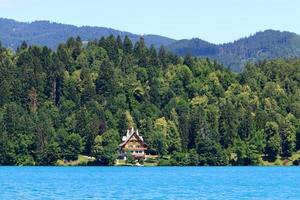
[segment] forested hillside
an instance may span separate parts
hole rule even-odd
[[[298,58],[300,55],[300,36],[294,33],[288,32],[283,32],[271,30],[267,30],[262,32],[259,32],[251,36],[234,41],[234,42],[217,45],[209,43],[200,39],[182,40],[177,41],[168,45],[168,49],[177,54],[183,56],[187,54],[200,57],[206,57],[217,60],[230,68],[235,71],[239,72],[243,70],[244,66],[247,62],[255,62],[264,60],[268,60],[278,58]]]
[[[137,128],[151,149],[150,152],[157,153],[161,156],[170,155],[170,159],[162,162],[173,165],[256,165],[261,163],[262,159],[272,161],[278,156],[289,157],[300,148],[300,60],[277,60],[248,65],[243,73],[239,74],[234,73],[215,62],[207,59],[194,58],[189,56],[183,58],[167,52],[163,46],[158,51],[153,47],[147,48],[142,38],[134,46],[127,36],[123,41],[120,37],[109,36],[89,43],[83,48],[81,38],[71,38],[64,44],[59,45],[57,50],[53,51],[47,47],[29,46],[24,42],[15,53],[2,46],[0,50],[0,165],[54,165],[58,159],[75,160],[79,154],[94,156],[100,165],[112,165],[117,155],[118,145],[127,128],[132,126]]]
[[[282,58],[300,58],[300,36],[294,33],[288,32],[283,32],[272,30],[266,30],[244,38],[239,39],[233,42],[221,44],[213,44],[198,38],[190,39],[177,40],[158,35],[142,35],[148,48],[153,44],[157,51],[161,45],[165,45],[168,50],[179,56],[185,56],[189,54],[196,57],[215,59],[220,63],[236,72],[241,72],[247,62],[254,62]],[[37,21],[30,23],[19,22],[12,20],[0,18],[0,40],[3,46],[15,50],[24,40],[30,45],[44,45],[54,50],[57,48],[60,43],[64,42],[70,37],[80,36],[83,42],[92,41],[103,36],[106,37],[113,34],[116,38],[119,34],[123,40],[126,34],[134,44],[138,41],[141,35],[131,33],[112,29],[111,28],[84,26],[80,27],[65,24],[55,23],[47,21]]]

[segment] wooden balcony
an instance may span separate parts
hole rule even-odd
[[[128,147],[123,149],[124,151],[131,150],[138,150],[136,151],[143,150],[147,150],[147,148],[145,148],[141,147],[141,148],[134,147],[130,148]]]

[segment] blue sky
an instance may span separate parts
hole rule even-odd
[[[87,0],[83,1],[75,0],[0,0],[0,17],[15,19],[21,21],[30,22],[36,20],[46,20],[77,25],[87,25],[108,27],[140,34],[157,34],[166,36],[177,39],[198,37],[214,43],[220,43],[233,41],[241,37],[247,36],[261,30],[270,29],[283,30],[295,32],[300,34],[300,0],[189,0]]]

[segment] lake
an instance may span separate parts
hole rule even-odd
[[[296,167],[0,167],[0,199],[41,199],[45,200],[50,199],[146,199],[257,199],[300,199],[300,168]]]

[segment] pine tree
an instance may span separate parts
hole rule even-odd
[[[159,50],[158,57],[159,58],[162,65],[165,70],[167,67],[167,66],[168,61],[167,52],[164,46],[162,45]]]
[[[99,74],[96,83],[96,89],[97,93],[106,97],[116,95],[118,91],[118,83],[117,83],[115,71],[113,65],[110,61],[105,60],[102,64],[101,63]]]
[[[151,65],[157,67],[159,66],[159,61],[157,53],[155,48],[154,45],[151,45],[149,51],[149,58],[150,56],[149,63]]]
[[[123,46],[123,50],[125,54],[131,54],[133,50],[133,45],[131,41],[127,35],[126,35],[124,39]]]
[[[2,106],[7,103],[9,103],[9,102],[11,98],[11,86],[7,80],[2,80],[4,81],[0,82],[0,106]]]
[[[194,64],[193,58],[192,58],[191,54],[187,54],[184,58],[184,63],[183,64],[189,67],[192,67]]]
[[[282,140],[282,154],[287,157],[290,156],[291,156],[295,149],[296,145],[296,130],[292,123],[290,122],[286,119],[284,123],[282,129],[281,127],[280,133]]]
[[[107,38],[106,39],[104,45],[105,50],[106,50],[109,57],[111,61],[114,61],[112,62],[117,63],[119,54],[118,51],[118,44],[115,37],[112,35],[111,35]]]
[[[75,126],[75,133],[79,134],[82,138],[84,142],[84,153],[88,154],[86,155],[91,155],[92,148],[94,141],[95,138],[99,132],[99,124],[98,117],[95,115],[91,113],[84,107],[83,107],[76,113],[75,120],[76,125]]]
[[[237,114],[235,111],[234,105],[229,101],[225,101],[227,102],[222,103],[220,107],[219,129],[220,137],[220,142],[222,146],[222,147],[227,148],[231,146],[236,138],[237,138],[237,133],[238,123]]]
[[[271,161],[275,160],[277,156],[281,151],[281,139],[279,133],[279,127],[277,123],[275,122],[267,122],[266,125],[265,129],[265,133],[267,141],[265,152],[268,156]]]
[[[123,42],[119,34],[117,37],[117,40],[116,41],[118,49],[123,49]]]
[[[142,67],[146,67],[148,63],[148,50],[145,43],[144,38],[139,38],[141,39],[137,42],[136,43],[134,47],[134,55],[137,57],[138,61],[138,65]]]
[[[166,138],[168,143],[167,145],[168,147],[168,152],[171,154],[175,152],[181,152],[182,150],[181,144],[181,140],[179,132],[174,122],[170,121],[168,121],[168,125],[167,136]]]

